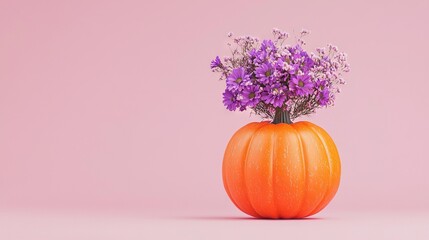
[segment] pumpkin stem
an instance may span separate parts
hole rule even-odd
[[[288,124],[292,124],[292,121],[291,121],[289,112],[286,110],[280,109],[282,108],[277,108],[275,114],[274,118],[272,122],[273,124],[284,123]]]

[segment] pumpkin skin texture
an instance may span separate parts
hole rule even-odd
[[[238,130],[232,137],[227,146],[224,156],[222,170],[224,187],[232,202],[243,212],[256,218],[303,218],[315,214],[321,210],[329,203],[336,193],[339,186],[341,170],[339,155],[335,144],[327,132],[320,127],[310,122],[303,121],[290,124],[283,123],[275,124],[268,122],[256,122],[250,123]]]

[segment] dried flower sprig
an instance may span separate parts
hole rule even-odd
[[[287,112],[291,119],[314,113],[317,108],[334,105],[335,95],[340,92],[339,85],[345,84],[342,74],[350,70],[345,53],[339,51],[337,47],[330,44],[325,48],[317,48],[315,53],[309,53],[302,48],[305,44],[303,38],[311,32],[302,30],[296,44],[292,46],[284,44],[289,34],[278,29],[273,29],[273,39],[261,41],[257,38],[248,36],[234,37],[231,32],[227,36],[232,39],[233,43],[228,43],[231,49],[231,55],[222,59],[218,56],[211,62],[211,70],[221,73],[220,79],[226,81],[226,88],[223,94],[223,102],[227,109],[233,111],[251,109],[256,114],[264,118],[274,118],[275,113],[279,110]]]

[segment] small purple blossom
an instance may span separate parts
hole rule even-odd
[[[249,56],[251,61],[255,60],[258,56],[258,53],[256,49],[254,48],[253,48],[249,51],[248,52],[248,56]]]
[[[294,75],[298,74],[298,73],[300,70],[300,64],[294,63],[296,64],[291,64],[289,68],[289,73]]]
[[[312,93],[314,85],[311,81],[309,75],[299,75],[301,76],[294,77],[290,80],[289,85],[289,89],[293,92],[298,96],[306,96]]]
[[[222,66],[221,60],[220,60],[219,56],[215,56],[217,57],[213,60],[212,60],[210,65],[211,69],[217,68]]]
[[[329,90],[327,89],[323,89],[323,90],[319,92],[317,96],[318,98],[318,103],[322,106],[327,106],[329,103]]]
[[[328,85],[327,87],[328,82],[329,81],[325,80],[318,79],[315,83],[315,88],[320,91],[321,91],[328,87]]]
[[[300,45],[297,45],[288,49],[291,54],[291,57],[290,55],[291,60],[294,64],[294,69],[295,71],[300,70],[305,73],[306,73],[311,70],[311,69],[314,65],[314,61],[313,60],[309,55]]]
[[[275,69],[274,68],[271,64],[267,63],[263,63],[262,65],[256,68],[256,76],[259,82],[263,84],[269,84],[274,77],[274,73]]]
[[[237,95],[227,89],[226,89],[224,93],[223,94],[223,102],[225,106],[226,106],[228,110],[233,111],[234,111],[239,107],[239,103],[237,99]]]
[[[239,67],[239,68],[234,69],[230,75],[228,77],[226,82],[228,90],[241,90],[250,80],[250,78],[249,73],[248,75],[243,67]]]
[[[278,70],[283,70],[284,66],[284,60],[282,58],[278,58],[275,62],[275,68]]]
[[[288,33],[284,32],[283,32],[280,30],[276,28],[275,27],[272,31],[272,32],[274,36],[277,40],[282,39],[284,39],[288,37]]]
[[[257,85],[250,85],[244,89],[242,94],[243,98],[243,104],[244,104],[248,107],[254,107],[260,102],[261,94],[261,90],[259,86]]]
[[[255,59],[254,57],[253,61],[256,65],[260,65],[266,62],[270,59],[270,54],[266,51],[256,51],[255,54]]]
[[[275,45],[272,40],[263,40],[261,44],[261,50],[264,51],[268,52],[277,50],[277,49]]]
[[[270,104],[274,107],[282,107],[287,97],[286,95],[286,91],[287,91],[285,86],[278,83],[275,84],[271,85],[270,85],[265,88],[261,98],[266,104]]]

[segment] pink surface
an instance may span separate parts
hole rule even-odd
[[[244,239],[248,240],[271,239],[297,239],[302,240],[306,239],[353,240],[371,239],[392,240],[425,240],[429,239],[429,215],[411,211],[381,212],[377,211],[373,212],[336,212],[331,214],[321,213],[319,217],[297,220],[270,220],[239,217],[227,217],[219,213],[208,216],[180,216],[165,218],[149,218],[134,216],[94,215],[47,213],[49,214],[14,212],[0,212],[0,238],[10,240],[31,240],[35,239],[52,240],[62,239],[97,240],[125,239],[129,240],[154,239],[188,239],[192,240],[209,239],[217,240],[222,239]]]
[[[429,193],[427,143],[429,128],[427,121],[429,114],[427,59],[429,54],[428,1],[335,1],[274,1],[270,2],[228,1],[12,1],[2,0],[0,4],[0,209],[45,209],[93,211],[117,211],[138,212],[146,214],[168,212],[178,213],[223,212],[241,216],[224,193],[221,178],[221,163],[226,143],[235,130],[250,121],[260,121],[246,113],[229,113],[221,104],[221,93],[224,86],[209,69],[209,62],[216,55],[229,53],[224,43],[227,32],[268,37],[273,26],[290,32],[305,28],[313,31],[308,40],[310,49],[331,42],[349,54],[352,71],[335,107],[322,111],[308,119],[325,128],[337,143],[343,163],[342,182],[337,196],[326,211],[372,209],[428,211]]]

